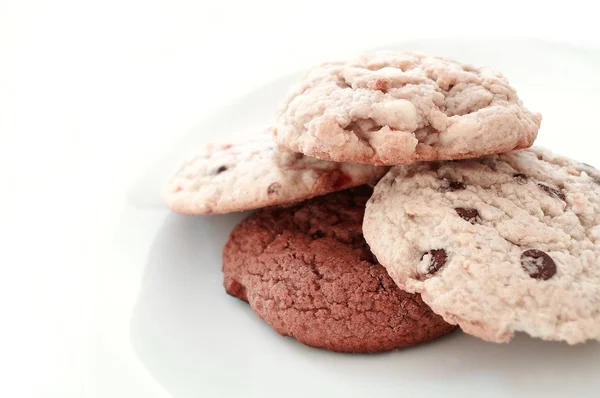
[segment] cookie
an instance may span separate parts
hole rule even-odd
[[[271,130],[265,129],[251,136],[247,141],[222,144],[208,144],[202,153],[192,157],[183,164],[170,180],[163,195],[169,207],[174,211],[186,214],[216,214],[247,210],[274,205],[287,204],[335,191],[373,182],[385,174],[387,169],[375,166],[323,161],[278,147],[273,141]]]
[[[307,345],[342,352],[379,352],[429,341],[452,331],[455,327],[446,323],[426,306],[418,295],[406,293],[398,288],[372,255],[362,235],[361,227],[365,204],[373,189],[366,187],[354,189],[322,196],[289,208],[271,208],[258,211],[240,223],[233,231],[224,249],[223,260],[224,283],[227,293],[248,302],[257,313],[281,335],[290,336]]]
[[[458,324],[465,332],[492,342],[507,342],[518,330],[546,340],[561,340],[573,344],[592,339],[600,340],[600,173],[593,167],[562,157],[540,147],[472,160],[424,163],[393,168],[378,184],[367,206],[363,225],[365,237],[373,252],[399,286],[408,291],[421,293],[423,300],[449,323]]]
[[[345,62],[325,63],[307,72],[291,90],[277,113],[276,139],[278,143],[295,151],[326,160],[384,165],[398,165],[424,161],[472,158],[531,146],[535,139],[541,122],[541,115],[529,112],[502,74],[487,67],[476,67],[446,58],[406,52],[376,52]]]

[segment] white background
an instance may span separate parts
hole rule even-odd
[[[232,99],[283,74],[326,59],[367,48],[421,37],[476,36],[532,36],[600,47],[600,30],[596,12],[582,2],[542,2],[512,1],[499,2],[423,1],[221,1],[0,1],[0,173],[2,180],[0,231],[0,308],[3,317],[0,329],[1,396],[114,397],[152,396],[128,365],[119,362],[104,335],[99,310],[107,297],[97,289],[101,265],[110,259],[111,239],[125,201],[125,191],[134,178],[174,140],[206,115]]]

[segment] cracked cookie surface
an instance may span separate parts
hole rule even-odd
[[[600,172],[591,166],[568,159],[541,148],[530,149],[462,161],[421,163],[393,168],[377,185],[367,205],[363,226],[365,237],[373,252],[399,286],[409,292],[420,292],[424,301],[447,321],[458,325],[466,332],[489,341],[506,342],[519,330],[546,340],[562,340],[572,344],[592,339],[600,340]]]
[[[215,214],[241,211],[274,205],[293,203],[312,197],[376,181],[388,170],[384,167],[324,161],[300,154],[277,146],[273,140],[271,130],[263,129],[249,135],[247,141],[207,145],[202,152],[185,161],[169,181],[163,195],[169,207],[174,211],[186,214]]]
[[[392,52],[378,52],[361,56],[351,61],[326,63],[309,70],[291,89],[277,113],[276,139],[279,143],[295,151],[326,160],[385,165],[409,164],[420,161],[472,158],[532,146],[541,122],[540,114],[528,112],[503,74],[486,67],[478,68],[446,58],[414,53]]]
[[[280,334],[290,336],[307,345],[343,352],[379,352],[426,342],[452,331],[455,327],[446,323],[426,306],[418,295],[407,293],[399,289],[372,255],[362,235],[361,227],[365,204],[373,189],[364,186],[312,199],[290,208],[271,208],[258,211],[240,223],[233,231],[224,249],[223,258],[224,285],[229,294],[248,302],[256,312]]]

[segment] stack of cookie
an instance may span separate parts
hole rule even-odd
[[[426,342],[460,328],[465,332],[492,342],[507,342],[518,330],[546,340],[561,340],[572,344],[600,338],[600,173],[592,167],[532,146],[542,118],[526,109],[504,76],[490,68],[478,68],[445,58],[412,53],[380,52],[345,62],[326,63],[308,71],[290,91],[278,112],[273,128],[251,134],[246,142],[208,145],[201,154],[185,162],[168,184],[165,197],[172,210],[187,214],[214,214],[262,208],[235,227],[224,249],[223,264],[226,292],[247,302],[271,327],[308,345],[344,352],[377,352]]]

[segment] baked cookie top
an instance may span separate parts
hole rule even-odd
[[[247,210],[274,205],[291,203],[335,191],[376,181],[386,172],[386,168],[369,165],[364,165],[323,161],[278,147],[272,139],[272,133],[268,128],[249,135],[247,141],[222,144],[209,144],[198,154],[185,161],[167,184],[163,197],[170,208],[177,212],[188,214],[216,214]]]
[[[309,70],[291,89],[277,114],[276,138],[278,143],[295,151],[326,160],[384,165],[397,165],[425,161],[471,158],[532,146],[541,122],[541,115],[527,110],[503,74],[486,67],[476,67],[446,58],[406,52],[376,52],[345,62],[326,63]]]
[[[319,197],[288,208],[270,208],[257,211],[235,227],[224,249],[223,258],[224,285],[228,293],[248,302],[256,312],[280,334],[291,336],[307,345],[345,352],[374,352],[394,349],[427,341],[452,331],[456,327],[446,323],[427,306],[417,294],[406,293],[398,288],[371,253],[362,235],[361,227],[365,204],[372,191],[370,187],[360,187]]]
[[[365,237],[373,252],[399,286],[410,292],[420,292],[425,302],[448,322],[459,325],[466,332],[490,341],[507,342],[516,331],[523,331],[533,336],[549,340],[563,340],[572,344],[591,339],[600,340],[600,173],[591,166],[573,161],[539,147],[471,160],[424,163],[393,168],[378,184],[367,206],[363,228]]]

